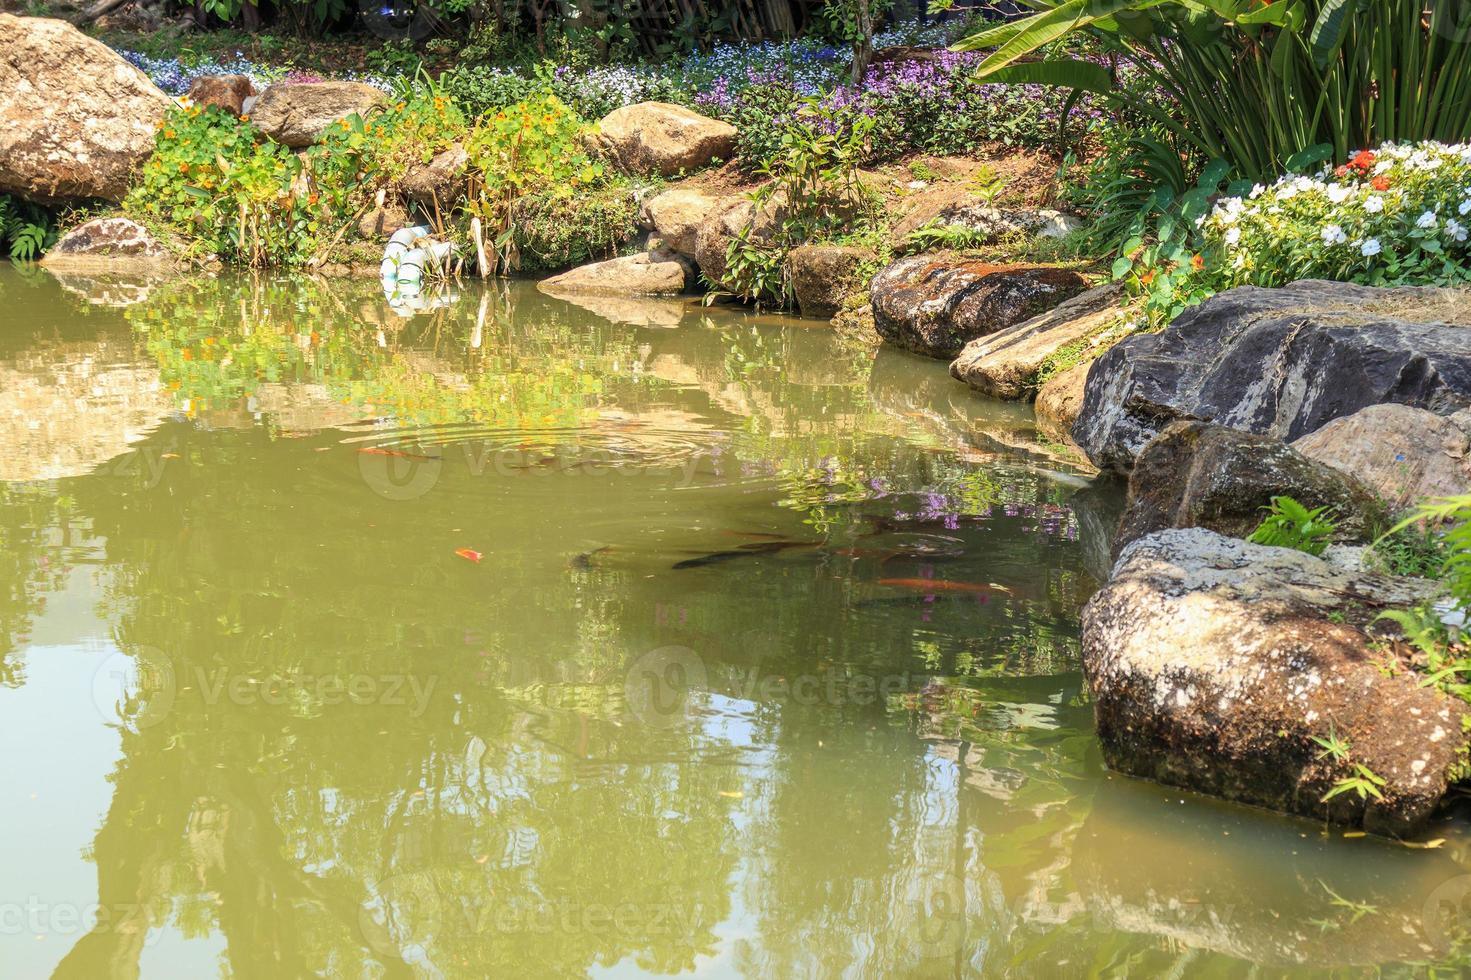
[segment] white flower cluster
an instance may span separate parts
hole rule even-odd
[[[1461,276],[1461,269],[1471,269],[1471,258],[1466,247],[1471,227],[1471,144],[1386,144],[1375,151],[1359,151],[1341,166],[1325,168],[1313,176],[1287,175],[1268,185],[1257,184],[1244,196],[1223,198],[1198,223],[1229,280],[1270,285],[1310,276],[1373,281],[1387,269],[1392,276],[1420,276],[1431,282]]]

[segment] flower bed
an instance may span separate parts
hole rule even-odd
[[[1471,282],[1471,144],[1450,145],[1426,142],[1402,145],[1386,144],[1375,151],[1359,151],[1346,163],[1311,176],[1288,175],[1267,186],[1256,185],[1247,196],[1223,198],[1201,222],[1209,264],[1218,289],[1245,283],[1275,287],[1301,278],[1324,278],[1373,284],[1437,284]]]

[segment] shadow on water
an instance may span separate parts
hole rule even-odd
[[[1078,658],[1078,612],[1105,570],[1119,494],[1034,430],[1026,407],[988,403],[946,378],[942,363],[847,347],[813,325],[670,303],[565,304],[522,286],[477,288],[415,318],[388,311],[374,284],[261,277],[146,283],[68,281],[0,269],[0,302],[17,314],[0,354],[0,744],[15,748],[0,802],[0,909],[25,926],[0,930],[0,961],[25,976],[237,975],[550,976],[700,971],[709,975],[1037,975],[1275,972],[1447,960],[1459,940],[1467,837],[1456,820],[1434,850],[1320,834],[1319,828],[1107,775],[1100,764]],[[63,744],[70,755],[51,759],[26,746]]]

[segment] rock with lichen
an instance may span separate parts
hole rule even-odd
[[[1466,704],[1422,683],[1419,675],[1387,660],[1391,653],[1370,635],[1376,616],[1386,608],[1412,606],[1429,598],[1432,584],[1344,568],[1296,550],[1258,546],[1199,528],[1152,533],[1125,548],[1107,585],[1090,600],[1083,613],[1082,656],[1106,763],[1117,771],[1232,800],[1387,834],[1409,834],[1424,826],[1467,757]],[[1376,796],[1351,790],[1328,797],[1342,781],[1355,775],[1360,765],[1383,781]],[[1342,759],[1327,751],[1318,740],[1332,738],[1346,746]]]

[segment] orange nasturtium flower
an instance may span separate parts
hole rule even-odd
[[[1150,269],[1139,277],[1141,284],[1146,286],[1153,282],[1155,275],[1154,269]]]
[[[1205,264],[1203,254],[1197,253],[1191,258],[1191,267],[1193,271],[1198,272],[1202,271]]]

